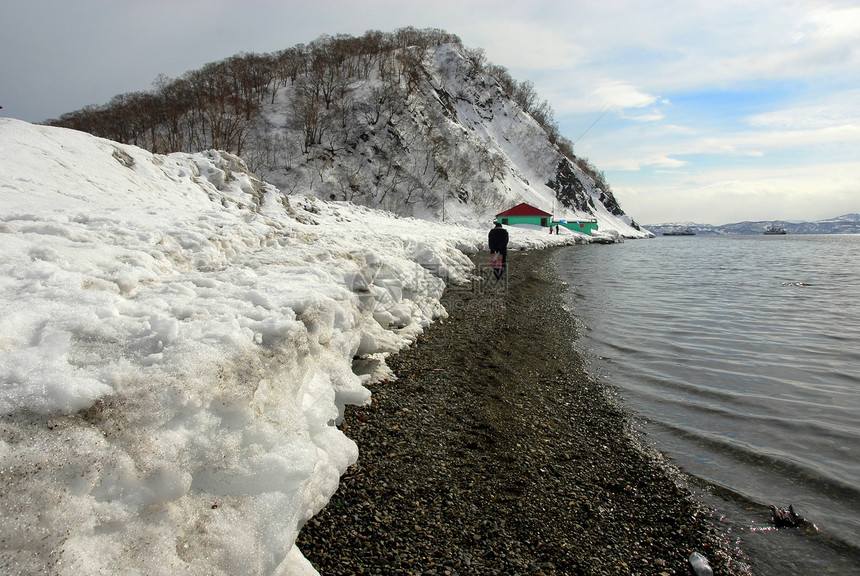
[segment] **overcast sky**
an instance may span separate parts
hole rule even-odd
[[[532,80],[540,97],[551,104],[562,134],[575,142],[574,151],[604,171],[623,209],[641,224],[683,221],[717,224],[747,220],[817,220],[860,210],[860,0],[806,1],[776,0],[593,0],[395,0],[0,0],[0,115],[38,123],[90,104],[105,104],[116,94],[150,89],[159,73],[172,77],[241,52],[270,53],[326,35],[343,33],[357,36],[372,28],[388,32],[404,26],[440,28],[459,36],[467,47],[484,49],[490,62],[506,67],[518,81]]]

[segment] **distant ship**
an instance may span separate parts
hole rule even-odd
[[[786,229],[783,227],[778,227],[771,225],[764,229],[764,235],[783,235],[787,233]]]
[[[671,230],[661,232],[663,236],[692,236],[696,234],[690,227],[682,228],[678,228]]]

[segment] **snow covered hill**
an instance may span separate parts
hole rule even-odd
[[[476,69],[464,55],[464,49],[448,44],[429,50],[420,63],[421,74],[410,94],[396,82],[384,89],[391,99],[389,111],[374,122],[367,121],[368,115],[356,112],[379,96],[379,88],[386,83],[378,74],[352,84],[344,104],[351,112],[343,126],[329,128],[329,145],[309,150],[310,159],[285,171],[277,166],[261,165],[259,170],[282,189],[311,190],[317,197],[344,199],[426,219],[463,223],[490,221],[499,212],[525,201],[562,219],[597,218],[600,229],[617,231],[628,238],[648,236],[632,226],[632,220],[616,207],[614,198],[606,195],[595,180],[567,158],[551,142],[545,129],[509,97],[488,70]],[[271,128],[292,124],[291,108],[296,88],[280,90],[274,106],[262,108]],[[286,141],[285,146],[297,146],[293,156],[302,157],[298,145]],[[614,214],[603,202],[616,208]]]
[[[403,29],[391,34],[372,31],[361,37],[326,37],[273,54],[239,55],[169,81],[162,79],[153,94],[121,94],[108,104],[65,115],[54,124],[74,128],[155,151],[196,151],[214,148],[239,155],[257,175],[286,192],[309,195],[326,200],[341,200],[427,220],[484,225],[497,214],[524,201],[563,220],[597,219],[600,229],[632,238],[652,236],[624,213],[601,174],[586,159],[575,156],[571,142],[559,134],[548,103],[539,101],[530,83],[513,80],[504,68],[487,62],[481,50],[464,47],[457,37],[438,30]]]
[[[160,155],[74,131],[0,119],[0,470],[4,489],[0,501],[0,572],[84,574],[313,574],[294,542],[301,525],[325,504],[359,449],[334,426],[345,404],[368,401],[367,379],[389,376],[384,357],[406,346],[435,318],[446,315],[438,300],[447,282],[476,283],[468,255],[485,248],[487,229],[403,217],[347,203],[286,194],[253,176],[239,158],[223,152]],[[588,242],[578,234],[549,235],[536,230],[510,229],[512,249]]]

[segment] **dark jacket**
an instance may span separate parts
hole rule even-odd
[[[507,254],[507,246],[509,237],[507,230],[501,227],[495,227],[489,231],[488,238],[489,248],[490,252],[497,252],[503,254]]]

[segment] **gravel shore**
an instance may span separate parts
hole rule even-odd
[[[370,385],[374,400],[370,406],[349,408],[342,428],[359,445],[359,461],[348,470],[331,502],[302,529],[297,545],[323,576],[370,574],[393,575],[688,574],[688,555],[695,550],[708,557],[716,575],[744,574],[745,566],[717,532],[707,509],[699,507],[677,473],[633,440],[628,415],[584,371],[582,361],[573,348],[574,321],[562,307],[562,286],[551,269],[552,250],[511,253],[507,282],[448,288],[443,300],[450,317],[429,327],[414,345],[388,360],[398,379]],[[483,266],[489,256],[480,253],[475,260]]]

